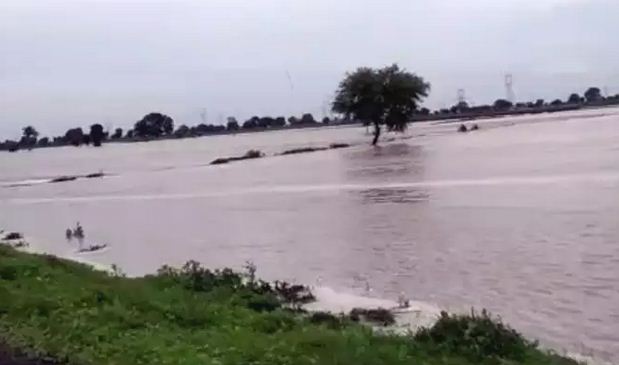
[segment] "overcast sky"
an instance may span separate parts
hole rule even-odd
[[[619,0],[212,0],[158,1],[136,0],[96,1],[0,0],[0,138],[17,137],[23,125],[32,124],[44,134],[59,134],[69,127],[99,122],[108,127],[128,127],[150,110],[170,114],[177,123],[198,124],[202,108],[206,108],[209,122],[216,123],[233,114],[240,120],[255,115],[291,115],[309,111],[319,118],[344,73],[359,66],[383,66],[395,62],[429,80],[433,90],[425,104],[432,108],[455,104],[458,87],[466,90],[467,99],[475,105],[506,96],[502,78],[512,72],[517,100],[566,97],[572,92],[582,93],[588,85],[607,86],[609,93],[619,93]]]

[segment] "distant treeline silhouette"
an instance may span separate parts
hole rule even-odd
[[[0,143],[0,151],[13,151],[42,147],[91,145],[97,147],[106,142],[126,142],[195,137],[242,132],[346,124],[359,122],[351,118],[323,118],[319,123],[310,112],[299,117],[286,117],[254,116],[240,124],[234,117],[228,117],[226,125],[218,125],[202,123],[192,126],[181,124],[175,128],[175,122],[170,116],[153,111],[134,124],[134,128],[124,131],[121,127],[106,131],[102,125],[98,123],[91,125],[87,132],[80,127],[70,128],[64,135],[52,137],[39,137],[39,132],[31,125],[24,127],[20,140],[6,140]],[[619,104],[619,94],[607,97],[603,96],[599,88],[591,87],[581,96],[575,93],[571,94],[565,101],[558,99],[548,102],[542,99],[534,101],[513,103],[504,99],[498,99],[491,105],[470,106],[467,102],[461,102],[451,107],[433,111],[426,108],[416,109],[411,119],[418,121],[434,119],[485,116],[485,115],[512,114],[576,109],[585,106],[602,106]]]
[[[233,133],[241,131],[246,131],[324,125],[328,125],[333,122],[342,123],[351,122],[338,119],[323,118],[321,122],[316,121],[312,114],[306,113],[299,118],[294,116],[288,118],[282,117],[262,117],[254,116],[241,124],[233,117],[229,117],[226,125],[217,125],[201,123],[192,127],[182,124],[175,128],[174,120],[170,116],[160,113],[154,112],[146,115],[135,124],[133,128],[125,131],[121,128],[105,131],[102,125],[97,123],[90,126],[89,132],[85,132],[81,127],[71,128],[62,135],[51,138],[47,137],[39,138],[39,132],[32,126],[27,126],[22,129],[22,137],[18,140],[7,140],[0,143],[0,150],[12,151],[42,147],[61,146],[74,145],[72,146],[90,145],[98,147],[104,142],[121,141],[146,141],[164,138],[177,138],[198,137],[208,135]]]

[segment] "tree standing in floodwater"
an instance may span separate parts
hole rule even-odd
[[[381,134],[381,125],[385,125],[389,130],[403,132],[416,110],[419,102],[429,94],[430,84],[425,82],[423,78],[407,71],[395,64],[381,69],[374,69],[365,67],[359,68],[354,73],[348,73],[340,83],[331,107],[334,112],[343,114],[348,118],[371,123],[374,127],[374,134],[372,145],[376,145]]]

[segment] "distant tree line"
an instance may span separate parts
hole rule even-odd
[[[576,107],[581,106],[598,106],[619,104],[619,94],[612,96],[604,97],[598,87],[589,87],[582,96],[576,93],[571,93],[566,100],[556,99],[548,102],[543,99],[538,99],[534,101],[513,103],[505,99],[498,99],[491,105],[470,106],[467,102],[461,102],[449,108],[444,108],[431,112],[423,107],[418,114],[423,115],[433,115],[437,116],[459,114],[478,114],[516,111],[541,110],[546,109],[551,110],[563,107],[572,106]]]
[[[0,151],[4,150],[13,152],[22,149],[29,150],[33,148],[57,146],[76,146],[91,145],[99,148],[104,142],[128,141],[145,141],[164,138],[179,138],[196,137],[208,135],[230,133],[241,131],[320,125],[314,118],[312,114],[306,113],[299,118],[294,116],[286,118],[282,116],[273,118],[269,116],[263,117],[254,116],[240,124],[235,117],[228,117],[226,125],[218,125],[201,123],[191,127],[183,124],[175,128],[174,120],[170,116],[160,113],[149,113],[134,124],[133,128],[125,131],[121,127],[107,132],[100,123],[91,125],[87,132],[80,127],[71,128],[63,135],[50,138],[46,137],[39,138],[39,133],[32,125],[22,128],[22,137],[18,140],[7,140],[0,143]],[[333,122],[329,117],[322,118],[322,124],[328,124]],[[341,123],[346,121],[338,120],[333,120]]]
[[[401,69],[396,65],[380,69],[361,68],[347,75],[340,85],[332,107],[333,111],[340,114],[344,118],[332,119],[326,117],[318,122],[310,112],[299,117],[293,116],[289,117],[253,116],[241,123],[235,117],[228,117],[226,125],[218,125],[202,123],[192,126],[182,124],[175,128],[174,120],[168,115],[154,112],[146,115],[134,124],[133,128],[125,131],[121,128],[106,131],[100,123],[92,124],[86,132],[81,127],[71,128],[60,136],[39,138],[39,132],[31,125],[23,127],[21,139],[0,141],[0,151],[16,151],[20,149],[28,150],[39,147],[92,145],[99,148],[104,142],[128,141],[145,141],[164,138],[183,138],[248,131],[362,122],[375,126],[375,144],[380,133],[380,126],[384,125],[390,130],[402,130],[408,120],[446,117],[459,114],[472,115],[560,110],[565,107],[596,106],[619,104],[619,95],[604,97],[599,87],[592,87],[586,90],[582,96],[573,92],[565,101],[558,99],[548,102],[542,99],[534,101],[513,103],[504,99],[498,99],[491,105],[470,106],[467,102],[461,102],[449,108],[432,111],[425,107],[417,108],[418,102],[427,95],[430,86],[420,77]]]

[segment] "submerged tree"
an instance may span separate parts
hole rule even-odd
[[[74,146],[78,146],[83,143],[84,135],[82,128],[77,127],[79,128],[74,128],[70,129],[65,133],[64,140],[65,142]]]
[[[591,87],[586,91],[584,95],[586,99],[587,102],[594,102],[598,101],[602,99],[601,90],[597,87]]]
[[[116,128],[114,132],[111,137],[113,139],[121,139],[123,135],[123,129],[121,128]]]
[[[103,139],[104,141],[105,135],[102,125],[97,123],[90,126],[90,141],[92,142],[95,147],[97,147],[101,146]]]
[[[354,72],[348,73],[339,85],[332,106],[334,112],[344,114],[345,117],[373,124],[374,128],[374,136],[372,144],[376,146],[381,132],[381,125],[386,125],[388,130],[403,131],[416,110],[419,102],[429,94],[430,84],[425,82],[423,78],[407,71],[395,64],[381,69],[374,69],[365,67],[359,68]]]
[[[568,103],[571,104],[577,104],[581,103],[581,97],[576,93],[572,93],[569,97],[568,99]]]
[[[135,136],[148,138],[151,137],[157,138],[163,135],[169,135],[173,133],[174,126],[174,122],[172,118],[164,114],[158,113],[151,113],[146,115],[139,121],[135,123],[134,130]]]
[[[20,145],[29,149],[33,148],[36,144],[37,142],[37,138],[39,134],[37,130],[33,127],[31,126],[27,126],[22,129],[22,136],[20,140]]]
[[[22,129],[23,135],[24,137],[31,138],[37,138],[39,134],[37,130],[32,126],[27,126]]]

